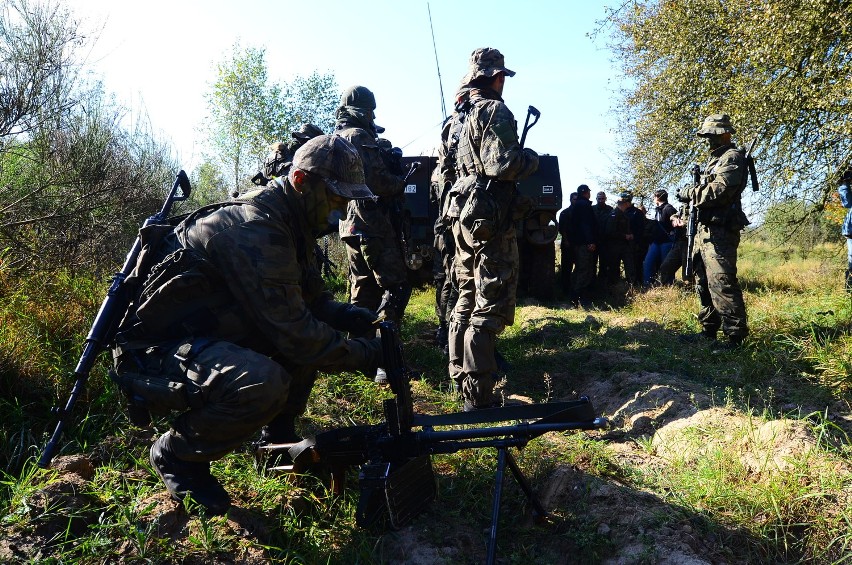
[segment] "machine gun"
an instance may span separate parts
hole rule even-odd
[[[394,528],[402,527],[427,507],[437,493],[430,455],[454,453],[464,449],[496,448],[498,453],[490,533],[486,562],[493,565],[496,555],[496,535],[505,469],[507,465],[533,507],[537,517],[544,518],[548,515],[508,448],[523,448],[530,440],[552,431],[603,429],[608,424],[605,419],[596,417],[590,401],[584,397],[577,401],[486,409],[471,412],[436,415],[423,415],[414,413],[409,380],[411,375],[405,364],[400,340],[392,322],[379,323],[386,372],[393,397],[384,401],[385,421],[379,424],[351,426],[324,432],[295,444],[273,444],[260,447],[271,455],[288,453],[293,464],[272,469],[300,473],[310,469],[330,472],[332,492],[342,493],[346,468],[359,465],[360,497],[356,512],[356,522],[360,527],[371,528],[387,524]],[[476,425],[513,421],[519,423],[489,427],[470,427]],[[451,425],[454,429],[437,430]]]
[[[41,469],[49,467],[74,406],[85,385],[97,357],[113,340],[121,319],[125,314],[132,299],[133,291],[126,282],[137,264],[137,260],[142,249],[142,239],[138,235],[121,270],[115,274],[106,296],[86,338],[82,353],[73,374],[76,378],[68,400],[64,408],[57,407],[52,410],[58,417],[57,425],[37,464]],[[151,224],[163,224],[169,216],[172,206],[176,202],[185,200],[190,197],[191,185],[186,174],[182,169],[177,175],[173,185],[160,211],[146,219],[140,231]]]

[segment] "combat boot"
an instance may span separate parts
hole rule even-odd
[[[187,496],[204,507],[210,515],[224,515],[230,507],[230,499],[228,494],[222,486],[210,472],[210,462],[196,462],[181,460],[175,455],[170,446],[172,437],[171,432],[167,432],[154,442],[150,450],[150,461],[154,470],[163,482],[172,498],[181,503]]]
[[[711,345],[711,351],[716,352],[732,351],[740,348],[744,340],[744,336],[728,336],[728,339],[724,341],[717,341]]]
[[[448,328],[447,324],[442,322],[439,326],[436,332],[436,345],[442,352],[445,357],[449,357],[449,337]]]

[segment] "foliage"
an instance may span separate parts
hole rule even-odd
[[[852,2],[831,0],[768,0],[760,3],[747,0],[630,0],[611,11],[601,30],[611,23],[611,47],[627,80],[617,108],[626,156],[616,179],[646,195],[657,188],[670,188],[683,182],[691,163],[702,160],[703,150],[693,135],[703,118],[712,113],[730,113],[742,145],[758,135],[757,163],[765,203],[793,197],[820,208],[831,198],[839,173],[852,163],[852,119],[849,111],[852,68]]]
[[[206,204],[224,200],[229,197],[227,184],[215,164],[208,161],[204,161],[194,170],[190,176],[190,180],[192,188],[192,192],[186,208],[196,208]]]
[[[17,271],[63,267],[92,270],[100,266],[109,267],[123,255],[143,216],[152,214],[160,197],[154,189],[167,183],[175,168],[168,147],[158,141],[144,125],[146,120],[136,120],[135,130],[123,127],[125,112],[107,96],[99,83],[88,84],[78,80],[78,62],[74,59],[75,49],[82,46],[84,36],[67,10],[51,4],[31,5],[24,0],[4,4],[0,18],[0,188],[0,267]]]
[[[231,53],[216,65],[216,76],[207,95],[209,117],[205,133],[209,141],[210,152],[204,157],[223,172],[230,190],[239,191],[252,187],[249,179],[262,163],[271,142],[289,140],[291,132],[303,123],[313,123],[329,133],[332,129],[338,93],[334,75],[313,73],[307,77],[296,76],[291,83],[278,84],[269,77],[264,48],[241,47],[238,42],[231,48]]]
[[[823,210],[814,205],[809,205],[800,200],[789,199],[771,204],[766,212],[763,224],[758,231],[761,238],[777,245],[791,245],[796,247],[803,258],[813,249],[820,244],[839,240],[839,228]]]
[[[20,135],[33,133],[51,126],[62,114],[76,103],[73,87],[78,77],[78,69],[75,54],[85,45],[86,39],[69,11],[61,3],[24,0],[9,0],[0,5],[0,150]]]

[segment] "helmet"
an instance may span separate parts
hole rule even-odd
[[[376,105],[375,96],[369,89],[363,86],[352,86],[345,90],[341,95],[339,106],[350,106],[367,110],[376,110]]]
[[[308,123],[300,126],[298,130],[291,132],[291,136],[295,139],[305,141],[323,134],[323,131],[318,126]]]
[[[297,150],[293,159],[293,167],[302,170],[315,174],[323,178],[333,193],[348,199],[362,199],[373,198],[373,194],[366,185],[363,165],[357,149],[350,142],[338,135],[320,135],[309,140]]]
[[[727,132],[733,134],[736,132],[731,123],[730,116],[726,114],[713,114],[706,117],[696,135],[700,137],[712,135],[721,135]]]
[[[492,77],[502,72],[511,78],[515,73],[504,66],[504,56],[496,49],[487,47],[477,49],[472,52],[469,62],[469,71],[466,77],[468,82],[481,77]]]

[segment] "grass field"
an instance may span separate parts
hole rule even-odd
[[[807,257],[747,241],[741,246],[740,269],[752,331],[744,349],[715,355],[706,348],[684,346],[675,338],[682,332],[697,331],[697,299],[689,289],[676,286],[630,295],[622,308],[600,303],[588,310],[521,299],[514,324],[500,337],[499,348],[512,366],[501,386],[504,395],[526,402],[564,401],[585,393],[613,425],[605,432],[551,433],[532,442],[516,457],[552,516],[547,524],[535,525],[520,489],[507,479],[499,529],[500,563],[852,563],[852,451],[848,434],[852,429],[852,303],[842,287],[842,249],[835,245],[812,249]],[[468,450],[432,458],[438,479],[438,499],[412,525],[396,532],[368,532],[354,526],[358,470],[351,469],[343,497],[332,497],[321,480],[307,476],[297,480],[268,474],[245,448],[214,463],[214,469],[236,504],[227,517],[205,518],[170,503],[146,458],[151,440],[168,427],[168,420],[156,421],[152,430],[130,427],[119,396],[105,378],[106,358],[93,374],[62,450],[64,470],[38,470],[34,464],[52,423],[47,410],[71,388],[67,380],[106,284],[52,275],[20,282],[0,273],[0,550],[2,562],[111,563],[475,563],[484,561],[495,460],[493,449]],[[430,340],[435,327],[431,289],[415,292],[403,325],[406,358],[419,377],[411,384],[418,412],[452,413],[460,408],[446,377],[446,361]],[[358,373],[322,376],[300,427],[305,434],[335,427],[382,421],[381,401],[391,393]]]

